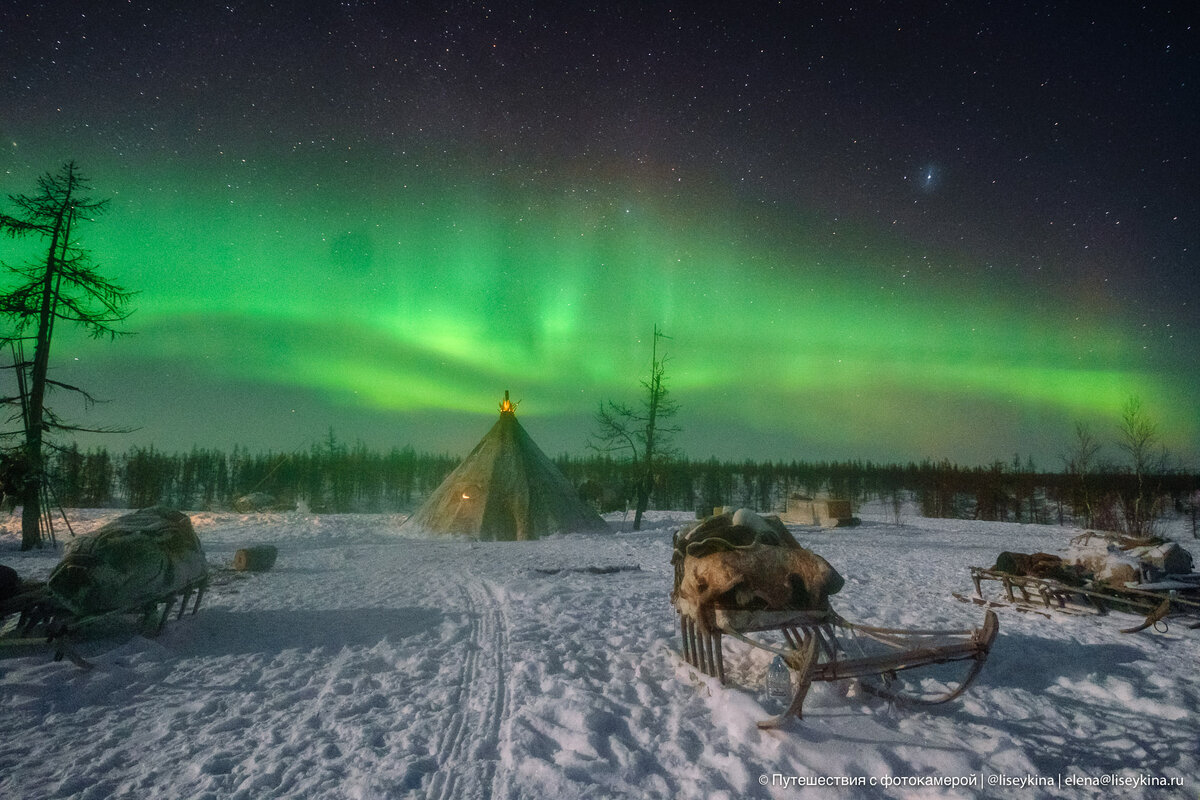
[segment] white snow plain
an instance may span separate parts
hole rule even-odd
[[[495,543],[404,538],[397,533],[402,516],[293,514],[192,513],[191,517],[216,575],[198,614],[171,621],[156,640],[118,626],[78,647],[96,666],[89,672],[39,653],[0,659],[0,798],[29,798],[754,798],[1110,797],[1196,798],[1200,784],[1200,632],[1173,625],[1167,633],[1119,634],[1136,618],[1027,613],[1000,608],[1000,634],[980,678],[963,698],[938,707],[902,707],[826,683],[813,687],[803,719],[778,732],[757,730],[767,654],[725,641],[730,686],[701,675],[677,657],[677,619],[669,603],[671,531],[694,522],[691,514],[653,512],[641,533],[611,514],[612,535],[562,535],[535,542]],[[830,530],[792,526],[797,539],[829,560],[847,580],[833,605],[847,619],[889,627],[972,627],[982,623],[983,609],[952,596],[972,594],[968,566],[990,566],[1001,550],[1060,552],[1078,531],[1060,527],[903,517],[897,525],[881,507],[864,509],[862,527]],[[26,577],[45,578],[59,557],[54,550],[19,553],[19,518],[0,520],[0,559]],[[277,545],[279,559],[271,572],[239,575],[227,570],[237,547]],[[121,511],[81,511],[70,514],[77,530],[91,530]]]

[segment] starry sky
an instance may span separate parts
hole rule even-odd
[[[669,384],[679,405],[677,446],[690,458],[1010,461],[1015,452],[1057,470],[1079,420],[1109,439],[1124,401],[1140,396],[1175,457],[1194,464],[1200,453],[1200,320],[1196,262],[1200,239],[1198,30],[1188,3],[783,3],[11,2],[0,9],[0,196],[33,191],[36,177],[74,158],[111,207],[79,234],[103,273],[137,293],[126,337],[100,343],[58,328],[52,376],[111,401],[86,411],[59,396],[55,406],[79,424],[136,427],[132,432],[80,439],[82,446],[298,450],[335,435],[370,445],[464,454],[487,429],[507,388],[527,429],[548,453],[582,453],[600,400],[633,401],[648,368],[653,325],[665,329]],[[28,245],[1,240],[0,260],[19,264]]]

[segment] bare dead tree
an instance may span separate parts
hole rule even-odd
[[[39,237],[45,245],[36,258],[20,266],[2,265],[17,283],[0,295],[0,312],[11,321],[11,333],[0,340],[11,348],[18,394],[3,401],[20,407],[19,415],[24,442],[19,451],[23,472],[22,550],[40,545],[47,484],[43,465],[43,448],[46,434],[53,431],[77,431],[85,429],[63,423],[46,405],[47,390],[57,388],[79,393],[89,405],[95,400],[82,389],[48,378],[54,324],[60,320],[82,326],[93,338],[114,337],[121,333],[115,326],[127,318],[126,306],[132,294],[103,277],[93,268],[89,252],[78,246],[76,224],[92,220],[104,211],[108,201],[89,198],[90,185],[72,160],[56,173],[40,176],[34,195],[9,195],[17,209],[15,215],[0,214],[0,229],[11,238]],[[32,344],[32,360],[26,357],[26,344]]]
[[[1062,457],[1068,472],[1076,481],[1076,505],[1082,505],[1085,515],[1085,527],[1094,527],[1096,515],[1091,494],[1090,477],[1098,467],[1098,457],[1102,447],[1101,443],[1085,422],[1077,421],[1075,425],[1075,439],[1069,451]]]
[[[1116,445],[1128,458],[1128,464],[1134,478],[1134,486],[1123,496],[1124,515],[1127,535],[1138,537],[1149,536],[1160,510],[1158,487],[1151,485],[1153,477],[1165,473],[1167,458],[1166,450],[1162,446],[1158,427],[1145,410],[1139,397],[1133,396],[1128,399],[1122,409],[1118,430]]]
[[[637,408],[612,401],[601,403],[595,418],[597,429],[592,435],[589,445],[592,449],[605,453],[623,453],[630,459],[634,475],[635,515],[633,529],[640,530],[641,521],[652,495],[660,462],[671,455],[670,437],[680,429],[665,423],[678,413],[678,405],[669,396],[666,378],[666,356],[659,354],[659,340],[667,338],[656,325],[654,329],[650,377],[641,382],[644,397]]]

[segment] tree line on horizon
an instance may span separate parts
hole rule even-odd
[[[910,503],[924,516],[1048,524],[1070,524],[1116,530],[1129,528],[1122,515],[1127,508],[1153,506],[1155,515],[1171,509],[1194,513],[1200,475],[1182,470],[1143,475],[1110,465],[1091,468],[1086,474],[1067,468],[1057,472],[1039,471],[1030,460],[995,463],[987,467],[963,467],[946,460],[881,465],[868,461],[729,461],[675,457],[659,463],[651,508],[709,513],[718,506],[746,506],[763,512],[782,511],[790,494],[839,497],[857,504],[877,499],[894,508],[897,522]],[[409,446],[376,453],[360,442],[349,447],[330,436],[327,442],[297,453],[255,453],[236,447],[232,453],[196,448],[186,453],[167,454],[148,446],[113,455],[103,447],[82,451],[75,445],[57,450],[50,460],[49,477],[54,500],[64,508],[137,508],[160,504],[191,511],[232,509],[236,499],[256,492],[272,496],[278,508],[303,507],[318,513],[398,513],[413,511],[462,460],[447,454],[419,453]],[[552,460],[584,498],[600,512],[634,510],[641,475],[630,462],[601,454],[576,457],[562,454]]]

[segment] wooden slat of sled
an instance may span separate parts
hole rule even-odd
[[[790,715],[801,719],[803,703],[812,682],[882,676],[930,665],[966,661],[974,662],[957,687],[934,698],[918,698],[864,683],[866,690],[893,699],[920,704],[934,704],[949,701],[961,695],[979,674],[998,633],[998,619],[993,611],[987,610],[983,627],[969,630],[908,630],[861,625],[844,620],[831,611],[754,611],[715,609],[712,624],[703,626],[686,614],[680,614],[684,659],[705,673],[725,680],[721,647],[722,634],[768,652],[783,656],[790,669],[796,673],[798,684],[789,707],[784,713],[760,722],[759,727],[780,727]],[[867,635],[896,650],[878,655],[846,659],[834,631],[839,627]],[[779,647],[751,638],[747,633],[779,631],[787,644]]]

